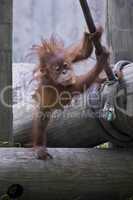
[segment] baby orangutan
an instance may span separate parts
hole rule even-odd
[[[37,107],[34,115],[33,124],[33,146],[36,153],[38,159],[42,159],[44,160],[51,157],[47,151],[47,138],[46,129],[49,121],[49,117],[45,113],[54,111],[56,109],[63,109],[63,107],[71,102],[72,98],[75,94],[84,92],[84,88],[90,88],[91,84],[95,82],[98,77],[100,73],[108,64],[109,53],[104,49],[103,53],[97,57],[97,62],[94,68],[84,75],[79,76],[75,75],[73,68],[73,63],[86,59],[92,54],[93,48],[93,40],[99,40],[102,34],[102,30],[98,28],[97,32],[90,37],[90,33],[85,33],[83,39],[77,44],[66,49],[63,44],[52,37],[49,41],[45,40],[39,45],[35,47],[35,49],[39,58],[39,65],[35,72],[35,76],[39,81],[38,87],[34,96],[34,97],[37,102]]]

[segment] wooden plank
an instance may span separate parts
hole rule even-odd
[[[3,94],[2,93],[7,87],[12,85],[12,49],[11,51],[12,45],[12,0],[1,0],[0,3],[0,96],[0,142],[3,141],[8,141],[8,140],[12,141],[12,118],[13,120],[12,108],[7,107],[3,102],[3,97],[2,99]],[[4,102],[9,105],[12,105],[12,93],[11,89],[7,89],[4,93]]]
[[[21,199],[27,199],[32,200],[36,199],[43,200],[45,199],[50,200],[56,199],[67,200],[77,199],[84,200],[88,199],[95,200],[101,199],[104,200],[118,200],[127,199],[133,195],[133,161],[132,157],[133,153],[133,150],[113,150],[81,149],[49,149],[49,152],[54,156],[53,160],[44,161],[40,161],[35,159],[33,151],[31,149],[15,148],[9,149],[1,148],[0,151],[0,195],[4,194],[9,186],[15,183],[22,185],[24,188],[24,193]]]

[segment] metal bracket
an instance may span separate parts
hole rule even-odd
[[[116,90],[117,86],[119,82],[115,80],[116,81],[107,81],[106,84],[108,87],[108,94],[103,110],[103,117],[105,120],[110,121],[110,122],[114,120],[116,116],[115,113],[114,98],[114,97]]]

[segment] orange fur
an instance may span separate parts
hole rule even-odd
[[[37,53],[39,60],[39,64],[35,72],[40,82],[36,91],[35,98],[39,104],[40,108],[37,112],[43,111],[44,115],[48,111],[53,111],[53,109],[62,109],[64,105],[66,105],[71,102],[73,96],[76,91],[80,93],[84,91],[84,86],[87,88],[96,80],[99,74],[107,64],[107,60],[109,55],[106,51],[98,58],[96,66],[90,71],[84,75],[80,76],[75,76],[73,69],[73,63],[86,59],[90,56],[93,50],[93,46],[89,34],[85,33],[84,38],[77,44],[68,48],[65,48],[63,42],[60,41],[52,37],[48,40],[43,40],[40,45],[35,46],[34,49]],[[34,146],[37,151],[38,159],[46,159],[49,154],[46,149],[46,129],[48,121],[47,117],[42,119],[42,117],[35,117],[33,123],[33,142]],[[59,96],[57,97],[54,91],[57,91]],[[56,90],[51,90],[51,87],[55,89]],[[41,149],[44,144],[43,150]],[[62,98],[60,101],[60,95]]]

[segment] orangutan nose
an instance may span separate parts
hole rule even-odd
[[[67,74],[67,70],[63,70],[62,72],[64,75]]]

